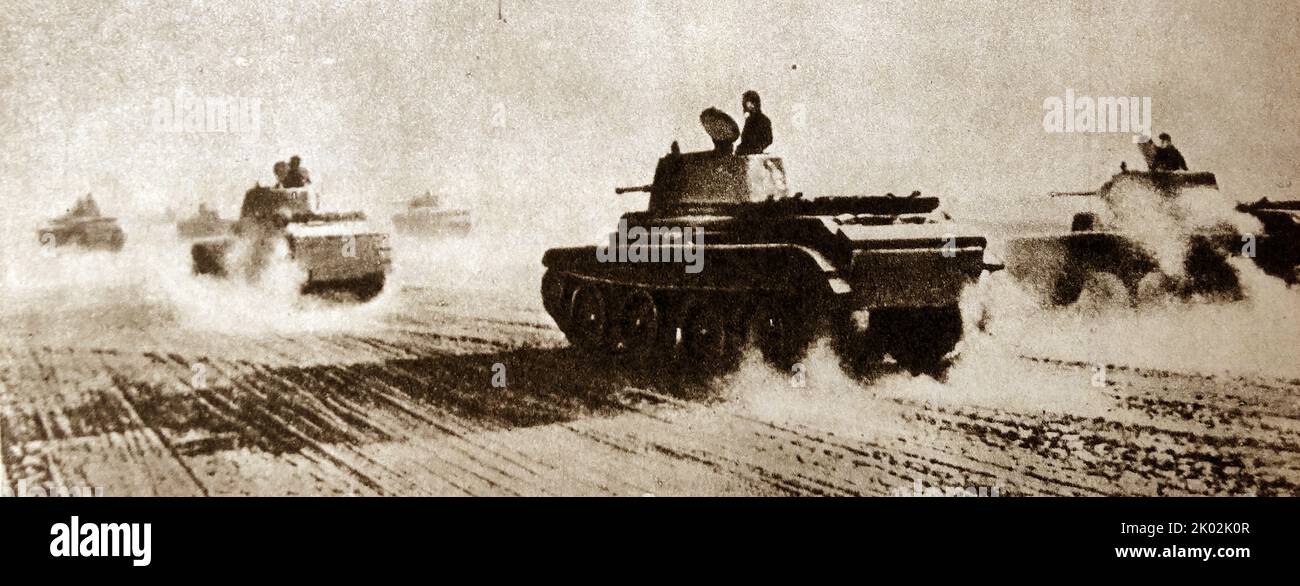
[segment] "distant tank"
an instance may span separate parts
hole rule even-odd
[[[677,357],[704,364],[724,364],[750,342],[772,363],[788,366],[800,358],[817,335],[832,333],[841,354],[856,364],[872,363],[887,354],[912,372],[940,373],[963,334],[958,301],[965,286],[999,266],[985,263],[985,238],[960,230],[939,208],[935,197],[856,196],[809,199],[788,192],[782,158],[770,155],[738,156],[716,152],[678,153],[675,142],[671,153],[660,159],[651,185],[615,190],[650,192],[648,209],[624,214],[608,245],[555,248],[544,253],[541,293],[546,310],[574,345],[589,351]]]
[[[103,216],[91,195],[87,194],[84,198],[79,198],[73,208],[63,215],[52,219],[38,230],[39,242],[44,246],[73,246],[88,250],[120,251],[125,243],[125,234],[115,218]]]
[[[1255,243],[1254,260],[1265,272],[1284,280],[1289,284],[1300,284],[1300,200],[1280,201],[1271,201],[1266,198],[1254,202],[1238,204],[1237,210],[1257,218],[1264,228]]]
[[[393,227],[398,234],[425,237],[463,236],[473,228],[469,210],[445,207],[439,196],[427,191],[425,194],[409,201],[407,209],[392,216]]]
[[[190,239],[217,236],[228,233],[236,221],[221,219],[217,211],[210,208],[205,204],[200,204],[197,214],[190,218],[176,222],[177,235],[181,238]]]
[[[347,290],[366,300],[381,292],[391,265],[391,254],[388,235],[372,228],[362,212],[328,213],[319,211],[319,196],[307,188],[275,188],[256,186],[245,194],[239,220],[234,223],[228,236],[200,239],[192,244],[193,271],[197,274],[223,276],[236,272],[246,278],[256,281],[281,246],[288,256],[307,276],[301,288],[304,293],[332,290]]]
[[[1075,213],[1068,233],[1009,239],[1004,256],[1009,275],[1039,293],[1042,299],[1052,305],[1073,305],[1090,285],[1129,304],[1137,304],[1146,283],[1153,291],[1172,293],[1183,297],[1200,296],[1232,299],[1240,296],[1239,274],[1227,261],[1242,248],[1241,231],[1234,226],[1232,206],[1219,191],[1214,174],[1206,172],[1146,172],[1123,169],[1096,191],[1052,193],[1054,197],[1082,197],[1098,203],[1097,210]]]

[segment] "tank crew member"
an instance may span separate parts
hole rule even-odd
[[[736,150],[737,155],[760,154],[772,143],[772,132],[770,119],[762,113],[760,95],[755,91],[751,90],[745,92],[742,97],[742,107],[747,117],[741,136],[741,141]]]
[[[1156,148],[1151,167],[1151,171],[1183,171],[1188,170],[1185,160],[1177,148],[1172,145],[1170,134],[1165,133],[1159,134],[1160,145]]]
[[[734,119],[724,112],[714,107],[709,107],[700,114],[700,122],[714,143],[715,153],[729,155],[733,153],[733,144],[740,135],[740,129]]]
[[[285,179],[283,181],[283,186],[287,188],[295,188],[304,187],[312,182],[311,181],[307,169],[300,166],[300,157],[296,155],[291,157]]]
[[[79,198],[76,203],[71,215],[78,217],[94,217],[100,215],[98,207],[91,194],[89,193],[83,198]]]
[[[275,163],[273,170],[276,180],[275,187],[279,188],[284,186],[284,182],[288,172],[288,165],[285,161],[280,161]]]

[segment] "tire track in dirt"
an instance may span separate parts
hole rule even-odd
[[[1172,372],[1158,369],[1111,364],[1105,393],[1140,419],[1123,424],[1094,418],[1074,426],[1098,430],[1098,445],[1114,450],[1147,447],[1138,457],[1122,452],[1138,477],[1161,477],[1156,492],[1179,494],[1233,494],[1300,495],[1300,381],[1266,376]],[[1091,371],[1097,365],[1040,357],[1023,357],[1032,362]]]
[[[668,468],[692,463],[751,487],[755,494],[845,495],[882,494],[919,478],[929,485],[992,485],[999,479],[1018,476],[1038,481],[1027,493],[1099,494],[1097,478],[1115,482],[1132,468],[1187,475],[1188,466],[1247,467],[1251,464],[1181,448],[1178,457],[1192,465],[1169,467],[1148,451],[1130,449],[1145,434],[1156,447],[1172,437],[1184,444],[1207,443],[1196,434],[1067,416],[1026,416],[984,409],[946,407],[896,399],[904,418],[927,429],[982,443],[984,452],[1027,452],[1036,466],[1013,467],[886,437],[869,441],[840,437],[803,425],[769,421],[644,390],[625,391],[593,418],[574,418],[573,410],[527,395],[500,400],[462,387],[435,368],[437,361],[399,360],[386,363],[273,368],[250,363],[204,359],[218,378],[210,387],[167,393],[169,385],[181,388],[194,363],[179,355],[144,355],[134,371],[108,364],[109,354],[100,354],[101,368],[111,379],[122,399],[115,407],[108,396],[79,410],[33,411],[38,437],[59,438],[122,430],[113,413],[124,410],[126,421],[152,433],[179,461],[248,445],[270,453],[302,455],[317,466],[333,468],[376,494],[420,494],[442,485],[464,494],[553,494],[549,484],[560,484],[582,493],[623,492],[629,483],[612,490],[607,476],[558,472],[559,466],[527,457],[526,448],[482,441],[487,435],[516,428],[556,423],[584,441],[626,453],[631,460],[669,460]],[[429,441],[443,442],[444,451],[416,457],[393,449],[376,458],[366,446]],[[1251,440],[1244,448],[1295,454],[1296,444]],[[452,404],[454,411],[433,407],[419,398],[431,391]],[[1255,482],[1264,494],[1293,490],[1292,484]],[[36,361],[43,375],[71,370]],[[1100,453],[1084,461],[1077,457],[1084,447]],[[649,396],[658,407],[651,408],[630,396]],[[1045,463],[1050,475],[1035,474],[1034,468]],[[619,427],[603,425],[612,417],[621,418]],[[1096,462],[1085,469],[1074,464]]]
[[[911,410],[903,416],[936,435],[936,442],[983,454],[1015,457],[1014,477],[1041,471],[1048,472],[1055,481],[1086,489],[1086,493],[1165,494],[1283,495],[1300,493],[1300,443],[1294,387],[1288,388],[1289,383],[1245,377],[1207,376],[1114,366],[1103,388],[1088,388],[1081,392],[1092,399],[1093,409],[1036,412],[1002,406],[962,404],[961,400],[935,402],[932,398],[893,396],[891,400]],[[1056,369],[1088,385],[1092,365],[1040,359],[1027,360],[1027,368]]]
[[[113,487],[107,494],[642,494],[884,495],[914,486],[1006,486],[1002,494],[1296,494],[1300,477],[1300,387],[1293,381],[1190,375],[1114,366],[1107,387],[1084,391],[1087,410],[970,401],[949,385],[938,397],[904,390],[883,391],[866,381],[850,406],[865,424],[844,430],[824,415],[845,407],[828,397],[800,397],[813,417],[758,411],[712,387],[579,356],[564,347],[555,328],[535,322],[536,309],[461,304],[411,298],[380,330],[237,335],[188,333],[164,328],[132,334],[130,346],[91,336],[72,347],[44,342],[38,334],[9,334],[0,354],[0,462],[3,479]],[[1039,372],[1053,385],[1075,385],[1092,365],[1026,356],[1003,367]],[[492,365],[508,364],[511,382],[504,388],[491,387]]]
[[[113,374],[92,358],[74,359],[75,352],[34,346],[28,348],[21,360],[26,363],[26,368],[5,370],[7,395],[3,424],[6,448],[5,465],[11,472],[10,482],[24,481],[30,486],[52,486],[57,488],[104,487],[97,479],[105,476],[125,480],[133,494],[149,494],[156,488],[168,494],[203,494],[202,484],[192,476],[161,434],[142,419],[130,403],[112,383]],[[18,370],[27,370],[28,378],[12,378]],[[131,481],[127,476],[135,476],[140,481]]]
[[[705,438],[682,447],[684,433],[652,436],[653,447],[675,454],[679,452],[721,468],[744,471],[744,466],[737,467],[737,462],[762,462],[766,468],[758,477],[783,493],[803,495],[887,495],[921,478],[928,485],[992,486],[1001,476],[993,466],[973,461],[964,462],[884,436],[872,439],[846,437],[801,425],[769,421],[726,406],[708,408],[644,389],[628,389],[629,397],[649,397],[652,402],[678,410],[698,410],[712,419],[724,420],[743,433],[722,438]],[[638,434],[622,444],[644,450],[645,437],[637,426]],[[717,454],[718,444],[736,448],[744,455],[734,458]],[[673,421],[667,420],[664,427],[671,430]]]

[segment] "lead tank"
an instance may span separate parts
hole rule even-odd
[[[66,213],[50,220],[38,230],[38,239],[42,246],[73,246],[87,250],[121,251],[125,243],[125,235],[116,218],[103,216],[91,195],[87,194],[84,198],[79,198],[73,207]]]
[[[227,235],[196,240],[190,248],[195,274],[226,276],[235,273],[254,282],[261,276],[280,251],[305,274],[301,289],[305,293],[333,290],[349,290],[364,300],[375,296],[381,291],[391,267],[391,252],[388,235],[373,228],[361,212],[319,212],[319,195],[308,188],[272,188],[259,185],[246,192],[239,217]]]
[[[546,250],[541,291],[545,308],[572,344],[590,351],[673,357],[704,364],[724,363],[747,344],[755,345],[770,362],[787,367],[799,359],[817,335],[832,334],[842,354],[856,365],[869,364],[888,354],[911,372],[941,374],[964,331],[958,303],[964,289],[985,271],[1001,268],[985,262],[986,239],[952,224],[934,197],[855,196],[812,199],[789,193],[782,158],[768,154],[740,156],[716,152],[678,153],[675,143],[672,152],[659,160],[652,185],[616,190],[650,192],[648,209],[624,214],[607,244]]]

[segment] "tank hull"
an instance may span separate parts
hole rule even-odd
[[[648,221],[657,229],[688,228],[702,231],[701,243],[693,246],[699,271],[694,273],[681,244],[653,245],[640,249],[635,243],[550,249],[543,256],[543,265],[558,271],[621,285],[723,292],[778,292],[814,295],[828,294],[855,308],[920,307],[949,305],[958,301],[964,284],[978,277],[984,269],[984,238],[970,235],[956,236],[954,226],[924,225],[890,227],[838,226],[834,233],[823,227],[835,219],[824,217],[793,217],[785,220],[760,222],[725,219],[664,219],[636,218],[627,228],[649,228]],[[637,256],[648,259],[685,259],[678,262],[637,261]],[[949,234],[954,245],[944,254]]]
[[[38,241],[44,246],[69,246],[87,250],[96,250],[116,252],[123,248],[126,240],[125,234],[115,218],[91,218],[53,221],[38,230]]]
[[[473,225],[469,212],[465,210],[416,210],[397,214],[392,217],[392,221],[395,233],[406,236],[433,238],[448,237],[458,237],[466,235],[472,230]]]
[[[1284,280],[1289,284],[1300,284],[1300,201],[1282,201],[1274,202],[1263,199],[1252,203],[1239,205],[1237,209],[1258,219],[1262,225],[1264,231],[1257,236],[1254,248],[1254,260],[1265,272]]]
[[[234,221],[217,219],[191,218],[176,223],[177,237],[184,239],[197,239],[223,235],[229,233],[234,225]]]
[[[816,335],[835,334],[859,361],[872,361],[888,353],[913,372],[940,373],[946,365],[944,358],[962,337],[961,315],[957,308],[964,288],[993,266],[984,264],[985,240],[949,224],[895,224],[884,226],[854,224],[852,217],[779,213],[747,215],[661,217],[629,213],[618,233],[691,228],[701,235],[697,242],[642,245],[612,237],[609,245],[549,249],[542,259],[547,271],[542,288],[543,302],[549,314],[575,345],[604,351],[665,354],[697,358],[706,363],[724,362],[744,345],[754,342],[773,363],[791,365]],[[863,346],[879,345],[878,357]],[[861,326],[864,313],[874,326]]]
[[[1077,302],[1084,290],[1096,285],[1098,279],[1123,286],[1122,291],[1110,291],[1106,294],[1121,293],[1121,303],[1139,305],[1145,296],[1174,295],[1185,298],[1201,297],[1234,299],[1240,296],[1239,277],[1227,260],[1234,256],[1234,243],[1239,241],[1239,234],[1230,231],[1198,234],[1190,237],[1179,262],[1172,270],[1163,269],[1157,256],[1143,243],[1124,233],[1097,230],[1009,239],[1005,251],[1005,265],[1008,275],[1034,294],[1043,305],[1066,306]]]
[[[255,283],[281,254],[304,275],[299,289],[305,294],[334,290],[353,290],[366,293],[363,297],[372,297],[380,292],[391,269],[391,253],[385,233],[338,230],[337,234],[321,234],[300,228],[259,234],[244,233],[239,236],[201,239],[192,244],[191,252],[194,273],[202,275],[242,278]]]

